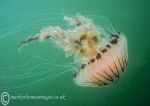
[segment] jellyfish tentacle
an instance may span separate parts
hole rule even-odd
[[[31,42],[38,40],[39,37],[37,36],[33,36],[31,37],[30,37],[25,40],[20,42],[18,46],[19,46],[19,48],[24,46],[30,43]]]
[[[56,41],[56,42],[60,42],[61,41],[62,42],[65,37],[64,35],[64,31],[59,27],[54,27],[48,26],[50,27],[44,28],[39,32],[41,33],[34,36],[32,36],[21,42],[20,42],[18,46],[19,46],[19,48],[23,47],[23,46],[27,45],[32,42],[35,41],[44,41],[50,38]]]
[[[64,16],[64,20],[66,21],[71,25],[75,26],[79,26],[81,23],[78,19],[77,21],[77,18],[70,17],[66,16]]]
[[[64,17],[65,22],[66,21],[71,25],[76,27],[88,29],[92,27],[89,26],[92,25],[93,27],[91,20],[88,18],[83,16],[78,13],[77,15],[73,17],[65,16]]]

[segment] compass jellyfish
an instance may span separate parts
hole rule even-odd
[[[69,56],[73,55],[74,57],[74,62],[80,66],[74,72],[73,79],[76,84],[80,86],[92,87],[96,87],[108,85],[118,80],[126,68],[127,66],[128,59],[127,40],[124,34],[120,32],[116,32],[112,27],[106,27],[103,25],[99,25],[94,23],[93,20],[87,17],[83,16],[79,14],[74,15],[76,16],[64,16],[64,20],[69,23],[69,25],[68,29],[63,29],[62,27],[58,26],[49,26],[45,28],[42,29],[39,33],[34,36],[32,36],[19,43],[19,48],[20,48],[34,41],[45,41],[49,39],[53,41],[57,46],[58,47],[62,49],[65,53],[69,54]],[[102,17],[98,18],[102,20]]]

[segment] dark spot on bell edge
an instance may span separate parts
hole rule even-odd
[[[107,49],[105,48],[100,51],[103,53],[107,52]]]
[[[112,44],[116,44],[118,41],[118,39],[117,38],[113,38],[110,43]]]
[[[96,60],[94,58],[90,60],[92,63]]]
[[[122,33],[118,32],[115,34],[111,34],[112,38],[113,37],[119,38],[119,35]]]
[[[76,77],[78,72],[74,72],[73,77],[75,78]]]
[[[111,47],[108,43],[106,46],[107,48],[111,48]]]
[[[82,64],[80,68],[82,69],[85,68],[86,64]]]
[[[99,53],[97,53],[96,58],[96,59],[100,59],[101,58],[101,54]]]

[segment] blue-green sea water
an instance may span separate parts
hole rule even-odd
[[[8,106],[45,106],[150,106],[150,68],[149,69],[150,61],[150,31],[149,27],[150,23],[150,4],[149,0],[0,0],[0,95],[3,92],[8,92],[10,96],[52,96],[50,97],[59,96],[65,96],[65,99],[36,100],[37,99],[19,99],[14,100],[10,99]],[[40,32],[41,29],[47,26],[60,26],[66,30],[67,26],[62,17],[65,15],[73,16],[77,13],[91,17],[97,25],[101,20],[98,20],[96,16],[103,16],[108,18],[111,22],[116,31],[122,32],[126,35],[128,43],[129,62],[128,67],[123,75],[117,82],[106,87],[94,88],[76,86],[73,80],[74,64],[74,60],[72,56],[66,58],[65,54],[62,50],[57,48],[52,41],[48,40],[45,42],[35,42],[18,50],[18,43],[27,38]],[[8,100],[7,96],[4,100]],[[0,106],[2,106],[1,102]]]

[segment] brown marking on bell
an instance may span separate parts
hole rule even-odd
[[[111,37],[115,37],[115,35],[113,34],[111,34]]]
[[[112,80],[104,76],[99,73],[96,74],[98,75],[106,80],[111,81],[112,81]]]
[[[111,75],[110,75],[104,70],[102,71],[106,74],[108,79],[112,81],[114,81],[114,80]]]
[[[106,53],[107,51],[107,49],[105,48],[101,50],[102,53]]]
[[[114,71],[109,65],[107,66],[112,73],[113,73],[116,78],[119,78],[119,73],[114,72]]]
[[[107,48],[111,48],[111,47],[108,43],[106,46]]]
[[[73,75],[74,79],[76,77],[80,69],[79,69],[75,71]]]
[[[98,77],[97,77],[94,75],[92,75],[91,80],[93,80],[94,83],[99,86],[105,85],[109,85],[107,83],[103,81]]]
[[[78,73],[74,73],[73,76],[75,78],[77,74]]]
[[[119,32],[118,34],[111,34],[112,39],[113,38],[117,38],[118,40],[119,36]]]
[[[86,64],[82,64],[80,68],[82,69],[85,68]]]
[[[89,61],[92,63],[96,62],[95,61],[95,59],[93,58]]]
[[[109,42],[112,44],[116,44],[118,41],[119,40],[115,37]]]
[[[118,40],[119,36],[119,35],[115,35],[115,36]]]
[[[113,63],[117,72],[117,74],[114,74],[115,76],[119,78],[119,70],[114,60]]]
[[[119,57],[117,57],[119,64],[123,73],[124,69],[124,67],[121,63],[123,62],[121,61],[120,61]]]
[[[101,54],[99,53],[96,54],[96,59],[100,59],[101,58]]]

